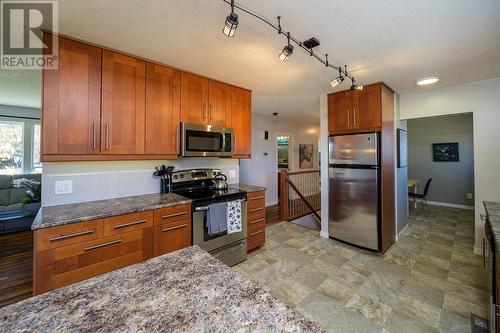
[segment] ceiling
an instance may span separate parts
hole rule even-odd
[[[65,0],[59,2],[59,29],[61,33],[155,60],[184,69],[252,89],[254,93],[254,112],[262,114],[280,113],[319,116],[319,94],[333,91],[328,82],[336,76],[335,70],[326,68],[297,47],[292,57],[284,64],[277,58],[285,42],[285,38],[254,18],[239,12],[240,23],[234,39],[226,38],[221,31],[229,6],[221,0],[149,0],[140,2],[133,0]],[[315,35],[322,43],[317,52],[328,53],[331,62],[348,65],[360,84],[383,80],[399,94],[423,89],[415,87],[415,80],[421,77],[436,74],[442,77],[438,87],[500,76],[500,0],[419,0],[358,0],[354,1],[332,0],[246,0],[240,2],[245,6],[269,18],[282,15],[282,26],[302,41]],[[18,86],[11,86],[2,72],[0,87],[0,104],[17,97],[19,105],[34,106],[40,103],[37,73],[23,72],[14,80]],[[19,81],[24,79],[26,89],[19,89]],[[345,83],[335,90],[346,89],[349,84]]]

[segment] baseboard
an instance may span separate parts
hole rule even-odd
[[[396,242],[399,241],[400,236],[405,232],[409,225],[408,223],[407,223],[401,232],[396,235]]]
[[[482,256],[483,254],[483,249],[482,245],[478,247],[479,246],[474,245],[474,254]]]
[[[463,205],[448,203],[439,202],[431,201],[427,201],[427,202],[429,205],[446,207],[463,209],[472,210],[474,210],[474,206]]]
[[[329,236],[328,232],[322,231],[320,231],[320,236],[323,238],[329,238]]]

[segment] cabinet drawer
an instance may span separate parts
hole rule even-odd
[[[36,243],[35,251],[42,251],[65,246],[81,242],[92,240],[103,236],[103,219],[95,220],[53,227],[37,230],[35,233]]]
[[[261,218],[251,221],[250,219],[248,222],[248,235],[249,235],[257,231],[264,230],[265,228],[265,218]]]
[[[154,256],[158,256],[178,250],[192,245],[191,232],[191,220],[181,220],[180,223],[175,223],[177,225],[173,225],[174,223],[167,223],[154,226]]]
[[[37,261],[34,285],[34,293],[38,294],[95,276],[140,262],[153,256],[153,227],[143,229],[97,239],[40,252],[36,254]]]
[[[247,211],[248,217],[248,221],[254,221],[256,220],[265,218],[265,208],[263,207],[257,207],[259,208],[248,209]]]
[[[253,208],[261,207],[265,207],[265,193],[264,191],[261,191],[257,192],[252,192],[247,194],[248,208],[249,210]]]
[[[248,234],[247,243],[247,248],[249,251],[253,249],[257,248],[261,246],[265,243],[265,230],[259,230]]]
[[[160,209],[156,209],[154,212],[154,224],[156,225],[165,223],[170,222],[182,220],[191,218],[191,204],[182,205],[164,208]]]
[[[123,215],[107,218],[104,219],[104,236],[113,235],[121,233],[126,232],[137,230],[147,227],[151,227],[153,224],[153,211],[144,211],[146,212],[141,212]]]

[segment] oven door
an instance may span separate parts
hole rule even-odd
[[[182,137],[181,139],[182,143],[181,152],[182,156],[223,156],[227,157],[232,155],[233,145],[233,133],[232,129],[226,128],[216,127],[209,125],[200,125],[196,124],[182,123],[181,128]]]
[[[230,234],[224,233],[219,235],[213,236],[208,235],[206,224],[206,220],[208,207],[204,206],[194,207],[193,212],[193,245],[197,245],[217,258],[229,266],[234,265],[242,261],[246,260],[247,246],[246,247],[247,229],[247,204],[246,200],[241,201],[242,215],[242,230],[239,232]]]

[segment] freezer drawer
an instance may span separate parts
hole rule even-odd
[[[362,247],[374,250],[379,251],[378,220],[378,169],[371,169],[329,168],[329,190],[330,194],[329,203],[329,233],[331,237]]]
[[[378,165],[377,150],[378,146],[377,141],[377,133],[369,133],[367,134],[361,134],[347,135],[333,136],[329,138],[329,164],[346,164],[369,165]]]

